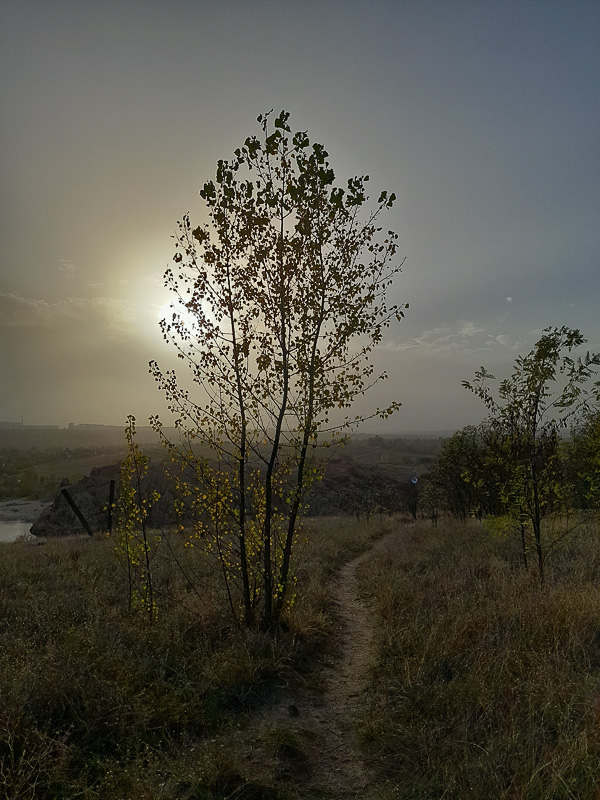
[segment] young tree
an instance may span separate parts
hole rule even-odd
[[[497,434],[498,450],[507,469],[502,471],[501,493],[509,510],[517,514],[521,522],[526,518],[531,526],[538,569],[543,582],[545,561],[550,549],[543,539],[542,520],[556,502],[559,433],[573,416],[585,406],[591,396],[597,396],[600,385],[597,381],[590,389],[589,382],[600,363],[600,354],[586,354],[575,359],[571,353],[586,342],[580,331],[564,327],[547,328],[531,352],[524,357],[518,356],[511,376],[499,384],[496,399],[487,383],[495,378],[482,367],[477,373],[473,382],[463,382],[463,386],[481,398],[490,412],[489,425]]]
[[[306,132],[291,133],[288,112],[258,116],[262,136],[248,138],[229,161],[218,161],[215,180],[206,183],[200,193],[208,209],[209,223],[195,227],[185,214],[176,237],[175,268],[165,271],[165,284],[175,295],[172,318],[161,323],[165,339],[175,346],[199,390],[193,395],[183,387],[174,371],[163,372],[154,360],[149,367],[167,401],[182,435],[180,443],[169,443],[193,479],[181,477],[181,490],[197,514],[197,544],[217,553],[232,608],[248,624],[259,622],[268,627],[278,622],[293,583],[293,553],[306,491],[316,476],[315,448],[366,418],[348,415],[354,400],[386,375],[375,376],[369,357],[391,321],[403,318],[405,306],[388,304],[385,293],[402,266],[396,262],[397,235],[391,231],[381,235],[378,217],[393,205],[395,196],[382,191],[375,206],[363,216],[368,176],[349,178],[346,190],[337,186],[324,146],[310,142]],[[384,418],[400,407],[396,401],[372,414]],[[209,456],[200,459],[198,444],[208,448]],[[155,417],[152,422],[159,431],[162,423]]]
[[[442,488],[446,510],[463,521],[473,514],[480,514],[483,503],[482,494],[482,477],[484,454],[484,433],[481,427],[467,426],[445,440],[437,456],[434,468],[431,472],[430,480]]]
[[[593,408],[575,420],[571,428],[571,436],[566,449],[566,470],[571,490],[574,507],[578,509],[597,511],[600,507],[600,413],[597,408]]]
[[[128,611],[143,610],[150,622],[156,619],[158,612],[154,582],[154,573],[153,560],[161,537],[156,531],[150,532],[148,522],[150,511],[160,498],[158,491],[144,484],[148,471],[149,459],[142,454],[136,441],[136,418],[129,414],[125,431],[127,446],[127,455],[121,465],[120,492],[116,508],[117,514],[116,535],[118,555],[124,560],[127,577],[128,593]]]

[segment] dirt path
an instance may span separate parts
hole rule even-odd
[[[266,711],[265,719],[291,728],[307,746],[308,763],[291,765],[292,771],[302,774],[302,789],[298,795],[303,798],[337,798],[347,800],[376,800],[380,797],[374,785],[374,777],[368,765],[364,763],[355,733],[356,715],[360,710],[370,679],[372,624],[368,610],[359,598],[356,572],[361,563],[398,535],[394,532],[383,536],[367,551],[344,565],[338,574],[332,591],[339,622],[331,652],[335,654],[323,670],[323,691],[319,694],[285,695],[278,698],[277,705]]]

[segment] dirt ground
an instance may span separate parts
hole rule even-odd
[[[339,623],[329,650],[333,655],[328,658],[323,669],[320,691],[302,690],[294,692],[281,691],[260,712],[260,724],[290,731],[292,735],[292,745],[284,743],[281,748],[283,753],[289,752],[289,777],[298,779],[298,797],[309,799],[380,800],[382,795],[372,769],[364,760],[355,732],[355,719],[365,702],[370,679],[372,624],[369,612],[359,597],[356,573],[358,566],[376,550],[384,547],[399,534],[395,531],[379,539],[371,549],[344,565],[336,578],[333,593]],[[293,739],[294,735],[301,746],[304,760],[300,763],[295,758]]]

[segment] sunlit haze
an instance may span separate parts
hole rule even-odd
[[[261,0],[149,1],[22,0],[0,5],[1,124],[0,305],[0,420],[39,424],[97,423],[121,425],[130,412],[143,424],[148,415],[163,411],[163,402],[147,369],[150,358],[167,367],[175,361],[161,335],[158,320],[171,312],[162,274],[172,258],[176,222],[188,210],[194,223],[207,219],[198,189],[214,175],[216,160],[229,157],[248,135],[258,134],[257,115],[270,109],[290,111],[290,124],[326,146],[341,184],[351,175],[368,173],[373,196],[385,188],[399,197],[383,224],[399,233],[399,253],[408,260],[392,289],[392,299],[411,308],[374,355],[377,369],[390,373],[359,410],[397,400],[404,405],[391,421],[371,424],[371,430],[398,432],[453,429],[483,419],[481,403],[460,387],[482,363],[499,376],[507,373],[516,355],[529,351],[545,326],[579,327],[593,350],[600,350],[599,288],[600,200],[600,4],[596,1],[452,2],[365,0]]]

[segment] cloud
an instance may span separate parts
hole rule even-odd
[[[420,335],[403,342],[391,342],[384,347],[395,350],[413,350],[425,354],[435,355],[442,354],[471,354],[485,352],[489,352],[495,348],[505,350],[515,351],[522,347],[522,342],[518,341],[507,334],[488,331],[475,322],[462,319],[453,323],[423,331]]]
[[[158,326],[156,308],[149,304],[136,303],[137,297],[122,299],[105,296],[89,298],[79,297],[68,297],[53,301],[0,290],[0,354],[14,362],[19,357],[27,361],[31,352],[47,352],[53,348],[62,351],[68,351],[75,357],[89,358],[92,353],[112,353],[112,359],[119,353],[134,353],[143,365],[166,349],[167,359],[171,352],[166,346]]]
[[[77,325],[82,330],[109,331],[122,329],[135,320],[135,314],[132,304],[109,297],[86,298],[68,297],[54,302],[0,291],[0,328],[20,328],[57,329],[72,328],[73,332],[77,332]]]
[[[473,337],[480,333],[484,333],[485,331],[483,328],[479,327],[474,323],[469,321],[460,320],[456,325],[460,326],[459,335],[465,338]]]
[[[52,301],[0,291],[0,363],[2,367],[2,380],[0,384],[0,418],[17,418],[24,411],[31,418],[64,424],[71,419],[110,422],[124,418],[127,409],[134,410],[147,394],[156,402],[147,365],[153,349],[144,326],[140,324],[141,314],[128,303],[109,297],[86,298],[72,297]]]
[[[162,287],[164,284],[164,279],[163,275],[157,275],[154,274],[150,275],[145,275],[141,277],[144,283],[154,286],[158,286]]]
[[[71,260],[67,259],[59,259],[59,271],[64,274],[64,276],[70,279],[73,278],[78,271],[78,267],[75,266]]]

